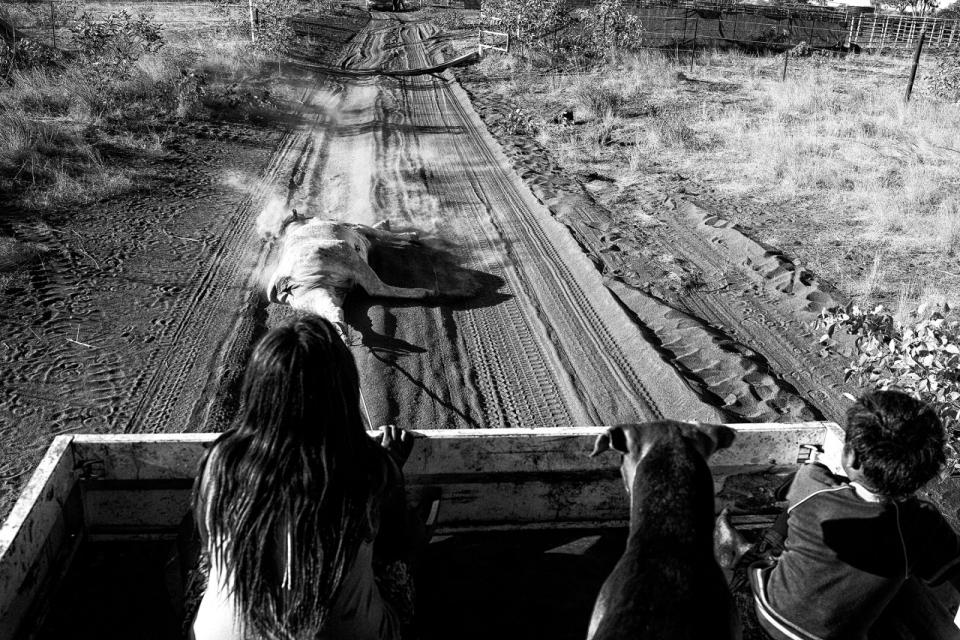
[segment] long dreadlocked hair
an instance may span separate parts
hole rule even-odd
[[[328,321],[312,315],[271,331],[256,345],[245,375],[239,420],[211,448],[195,498],[198,521],[205,525],[211,559],[226,580],[245,630],[264,638],[289,639],[311,637],[323,629],[344,575],[355,559],[360,544],[375,534],[376,511],[387,481],[384,451],[366,434],[359,410],[359,378],[353,357]]]

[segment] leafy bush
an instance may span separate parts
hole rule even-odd
[[[204,74],[197,72],[189,72],[181,69],[180,75],[175,84],[177,105],[176,110],[177,117],[184,118],[194,115],[202,110],[202,100],[206,93],[207,81]]]
[[[930,66],[922,72],[920,91],[927,95],[946,102],[960,103],[960,53],[954,52],[945,53],[935,58]]]
[[[960,322],[952,314],[948,304],[931,309],[921,306],[906,323],[897,322],[881,305],[868,312],[851,305],[822,312],[817,327],[826,330],[820,341],[828,348],[836,348],[843,337],[837,331],[842,328],[853,338],[855,359],[845,371],[845,380],[854,378],[862,385],[884,389],[896,387],[911,393],[935,406],[948,431],[960,431]]]
[[[636,49],[642,45],[641,23],[638,17],[626,11],[623,6],[623,0],[600,0],[588,14],[589,31],[591,36],[591,43],[595,53],[611,52],[617,49]]]
[[[94,20],[89,14],[83,13],[71,28],[78,58],[83,70],[90,79],[100,84],[114,84],[129,78],[133,71],[135,63],[145,54],[158,52],[165,44],[158,25],[142,13],[137,19],[124,11],[109,15],[105,20]]]
[[[572,15],[565,0],[483,0],[480,22],[489,28],[508,31],[514,40],[528,45],[536,45],[547,36],[556,32],[571,23]]]
[[[303,12],[326,12],[331,10],[334,5],[333,0],[252,0],[250,5],[256,17],[256,26],[252,45],[255,50],[268,53],[284,53],[296,40],[297,34],[290,22],[290,18]],[[247,11],[237,12],[232,10],[236,3],[232,0],[214,0],[215,4],[223,10],[225,15],[230,16],[234,28],[248,38],[250,34],[250,16]]]
[[[60,52],[38,41],[28,38],[19,38],[11,44],[0,38],[0,73],[4,79],[9,80],[11,72],[15,69],[24,69],[48,66],[61,59]]]
[[[507,133],[515,135],[531,135],[536,133],[537,128],[533,118],[528,112],[518,106],[510,112],[503,121],[503,127]]]
[[[623,0],[601,0],[586,10],[572,11],[565,0],[484,0],[480,21],[489,28],[509,31],[514,40],[528,46],[544,48],[553,47],[556,52],[576,55],[601,56],[618,49],[635,49],[641,45],[641,24],[639,18],[625,10]]]

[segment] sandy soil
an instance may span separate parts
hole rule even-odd
[[[387,219],[397,228],[417,229],[426,239],[422,250],[380,255],[374,265],[392,285],[437,287],[446,294],[462,293],[465,286],[480,293],[464,301],[442,300],[427,305],[370,300],[358,295],[348,301],[347,319],[356,333],[352,344],[361,372],[367,408],[373,425],[393,421],[415,428],[575,425],[672,415],[717,419],[722,415],[684,382],[605,289],[596,270],[567,232],[529,192],[473,111],[468,100],[449,72],[412,76],[366,75],[373,68],[385,74],[431,67],[441,61],[445,42],[435,26],[417,19],[416,14],[374,13],[371,22],[349,44],[333,67],[312,65],[324,70],[304,98],[305,120],[285,162],[299,168],[281,202],[310,214],[368,224]],[[289,315],[289,310],[271,307],[270,324]]]
[[[229,336],[239,307],[250,288],[249,281],[261,250],[252,233],[253,196],[236,185],[269,177],[271,152],[284,135],[273,127],[219,123],[172,129],[168,153],[158,160],[131,159],[141,176],[136,191],[81,209],[58,212],[40,221],[5,217],[17,239],[43,248],[18,286],[6,288],[0,308],[3,340],[0,346],[0,433],[3,443],[0,474],[4,507],[21,485],[54,435],[77,432],[145,432],[189,430],[211,376],[210,364],[220,344]]]
[[[824,354],[810,325],[821,309],[835,304],[834,294],[780,251],[751,238],[727,218],[718,203],[691,191],[684,177],[667,170],[650,171],[640,176],[628,199],[605,206],[601,203],[614,178],[598,174],[572,178],[535,139],[516,132],[506,123],[513,106],[505,91],[473,72],[465,72],[464,81],[482,118],[502,143],[517,169],[530,183],[535,194],[571,231],[605,277],[605,284],[652,336],[691,384],[705,389],[725,410],[744,421],[793,421],[815,418],[840,419],[845,406],[841,359]]]
[[[348,317],[371,423],[396,422],[412,428],[578,425],[670,416],[714,420],[727,417],[703,390],[690,386],[603,284],[599,273],[568,232],[530,192],[486,130],[449,71],[419,76],[366,75],[369,70],[397,71],[428,68],[442,60],[444,44],[435,27],[408,14],[375,14],[369,23],[360,12],[343,20],[338,43],[319,36],[300,58],[337,73],[313,71],[305,82],[289,81],[285,92],[298,96],[293,114],[267,128],[219,122],[176,131],[171,153],[159,160],[130,159],[143,170],[137,190],[93,206],[48,216],[43,223],[10,218],[16,239],[42,247],[22,287],[6,289],[3,302],[3,343],[0,347],[0,421],[4,446],[0,467],[4,513],[53,435],[75,432],[174,432],[220,429],[235,410],[235,387],[251,344],[267,327],[289,316],[290,310],[265,304],[261,287],[270,250],[254,237],[254,218],[264,206],[279,200],[312,214],[370,224],[383,219],[421,232],[426,240],[419,251],[380,255],[375,265],[393,284],[437,285],[447,293],[480,292],[469,299],[443,299],[422,305],[354,297],[348,301]]]

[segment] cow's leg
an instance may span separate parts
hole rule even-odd
[[[344,315],[342,307],[342,299],[335,293],[327,289],[318,287],[314,288],[299,287],[296,292],[287,296],[286,301],[292,308],[319,315],[330,321],[341,335],[344,336],[345,326]]]
[[[355,260],[351,260],[351,267],[357,284],[370,296],[410,299],[421,299],[436,295],[437,291],[423,288],[411,288],[397,287],[384,283],[370,266],[358,256],[355,256]]]

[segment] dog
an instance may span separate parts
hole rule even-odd
[[[739,640],[742,632],[734,601],[713,552],[714,516],[713,479],[705,460],[715,451],[730,446],[736,433],[727,426],[663,421],[644,424],[627,424],[611,427],[596,439],[591,457],[612,449],[622,454],[621,473],[630,501],[630,524],[626,549],[599,592],[589,626],[588,640],[636,639],[655,640]]]
[[[259,235],[263,241],[279,241],[277,257],[266,285],[269,300],[322,316],[332,323],[343,337],[346,329],[343,310],[344,297],[355,287],[361,287],[369,296],[408,299],[422,299],[439,295],[436,289],[397,287],[384,283],[368,263],[368,255],[377,246],[405,246],[418,239],[415,232],[392,232],[386,222],[371,226],[300,216],[295,209],[280,219],[267,208],[258,220]]]

